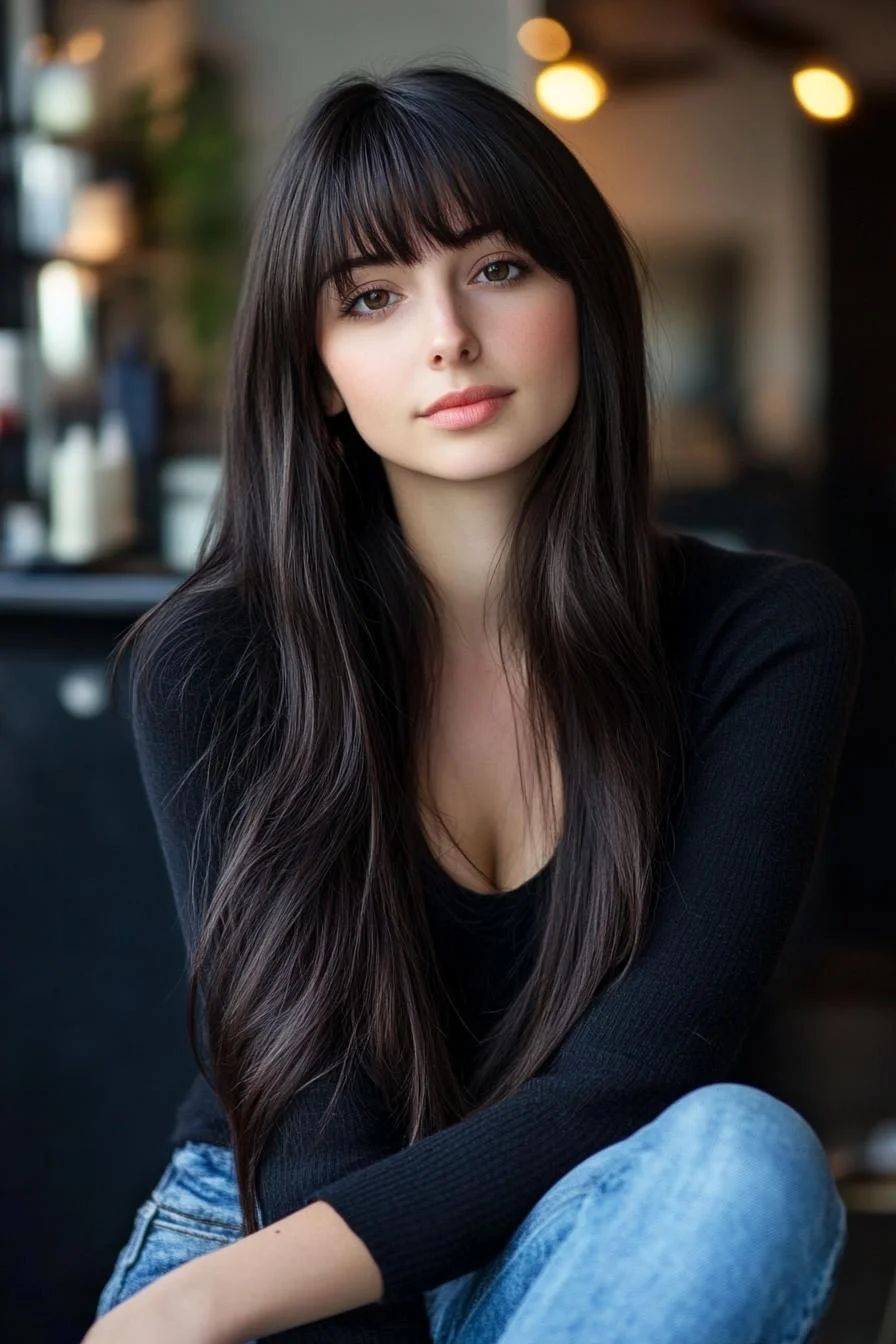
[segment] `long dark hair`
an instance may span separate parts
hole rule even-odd
[[[115,655],[132,648],[132,694],[138,697],[214,596],[237,600],[247,640],[230,674],[240,715],[215,715],[201,761],[209,801],[202,817],[220,852],[216,872],[190,875],[196,926],[190,964],[190,1041],[201,1066],[200,1031],[208,1050],[208,1075],[229,1120],[246,1231],[256,1231],[255,1178],[263,1147],[295,1093],[326,1069],[341,1069],[331,1108],[353,1063],[375,1079],[408,1143],[511,1095],[545,1064],[593,997],[623,976],[643,943],[671,805],[681,788],[682,715],[663,640],[661,591],[675,541],[652,518],[648,403],[637,259],[603,197],[572,153],[522,102],[478,74],[448,65],[410,65],[384,76],[350,73],[323,90],[284,148],[256,222],[233,336],[219,497],[194,573],[129,629]],[[440,642],[436,595],[403,537],[381,463],[344,413],[328,420],[322,402],[314,317],[322,279],[355,251],[374,250],[413,265],[429,240],[448,246],[470,225],[497,228],[575,290],[579,315],[581,380],[573,410],[537,466],[509,536],[500,625],[520,632],[529,676],[529,714],[540,763],[553,739],[563,779],[564,815],[537,918],[530,973],[483,1046],[473,1074],[462,1083],[445,1042],[445,999],[424,906],[415,750],[428,724]],[[237,770],[240,799],[225,812],[213,804]]]

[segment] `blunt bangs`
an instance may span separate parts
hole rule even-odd
[[[461,247],[483,235],[499,231],[511,243],[525,248],[539,264],[565,278],[565,266],[537,221],[551,214],[537,209],[538,198],[546,199],[545,185],[528,166],[520,150],[499,133],[491,134],[442,104],[433,106],[441,121],[437,129],[415,111],[413,118],[399,105],[387,98],[365,104],[364,110],[347,121],[329,144],[317,183],[315,232],[309,260],[316,294],[331,281],[341,299],[351,286],[351,263],[416,265],[430,246]]]

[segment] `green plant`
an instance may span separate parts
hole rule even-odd
[[[233,73],[217,58],[197,51],[190,56],[187,80],[178,98],[160,104],[149,81],[133,85],[124,96],[116,135],[134,168],[135,197],[144,244],[173,251],[180,259],[175,292],[190,340],[200,357],[216,351],[229,331],[236,305],[246,231],[242,186],[245,151],[244,139],[235,117],[236,100]]]

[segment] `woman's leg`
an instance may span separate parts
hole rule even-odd
[[[425,1295],[435,1344],[707,1344],[803,1344],[829,1306],[846,1237],[846,1215],[820,1142],[808,1123],[793,1109],[764,1092],[742,1084],[726,1083],[700,1088],[684,1096],[634,1135],[588,1158],[555,1184],[531,1211],[498,1257],[486,1268],[439,1286]]]
[[[110,1278],[101,1295],[97,1309],[97,1319],[158,1278],[191,1259],[230,1244],[242,1235],[242,1217],[238,1199],[231,1149],[192,1141],[177,1149],[148,1200],[138,1209],[130,1237],[119,1255]]]

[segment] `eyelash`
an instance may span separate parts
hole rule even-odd
[[[340,305],[340,313],[349,319],[370,320],[388,312],[395,304],[373,312],[351,311],[355,304],[368,294],[381,292],[395,293],[383,286],[374,286],[351,296]],[[486,287],[497,288],[508,287],[519,282],[526,275],[531,273],[532,267],[520,258],[509,256],[493,258],[485,263],[477,274],[492,266],[504,263],[514,266],[520,271],[520,275],[500,281],[487,282]]]

